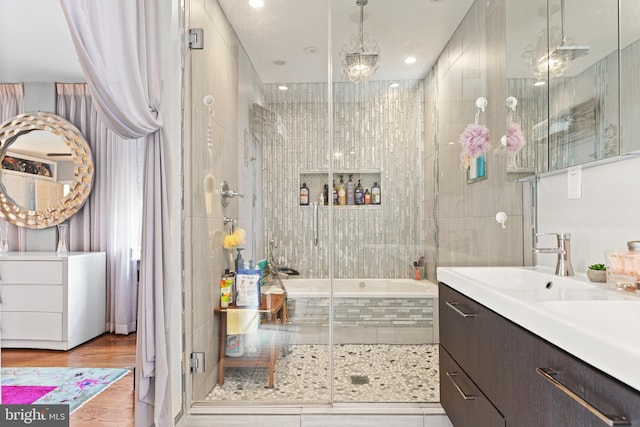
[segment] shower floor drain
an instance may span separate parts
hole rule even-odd
[[[351,380],[351,383],[355,385],[362,385],[367,384],[369,383],[369,379],[368,376],[350,376]]]

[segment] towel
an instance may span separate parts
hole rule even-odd
[[[257,332],[259,324],[259,313],[257,309],[229,309],[227,312],[227,335],[245,334],[255,332]]]

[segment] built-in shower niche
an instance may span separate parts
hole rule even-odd
[[[375,183],[381,188],[381,204],[373,204],[373,198],[370,205],[341,205],[337,207],[342,208],[353,207],[362,208],[379,207],[382,203],[384,199],[383,190],[382,175],[380,169],[350,169],[348,170],[333,170],[333,182],[328,182],[328,172],[325,170],[306,170],[300,172],[299,184],[298,189],[305,183],[309,191],[309,206],[316,202],[320,204],[320,195],[323,193],[325,184],[329,185],[328,197],[332,198],[332,190],[334,183],[337,189],[341,175],[346,186],[350,175],[356,186],[359,180],[364,191],[368,190],[370,194]],[[326,200],[323,205],[328,205],[330,201]]]

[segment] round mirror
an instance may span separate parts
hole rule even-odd
[[[67,220],[80,210],[90,193],[93,181],[94,169],[90,147],[79,130],[66,120],[54,114],[40,112],[36,114],[20,114],[0,124],[0,161],[2,165],[0,179],[0,218],[21,227],[39,229],[54,226]]]

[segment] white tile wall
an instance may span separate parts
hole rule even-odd
[[[626,242],[630,240],[640,240],[640,222],[638,214],[640,210],[640,195],[637,177],[640,166],[640,158],[630,156],[624,160],[593,167],[584,167],[582,171],[582,199],[568,199],[567,194],[567,172],[541,178],[538,184],[538,231],[543,232],[572,232],[572,263],[576,274],[584,274],[587,266],[596,263],[604,263],[604,251],[608,249],[619,249],[626,250]],[[552,254],[539,255],[538,264],[555,267],[556,257]],[[555,246],[556,242],[552,237],[541,237],[540,246]]]

